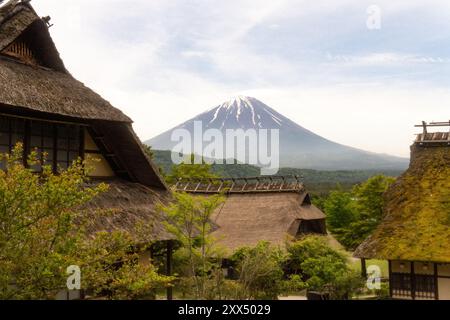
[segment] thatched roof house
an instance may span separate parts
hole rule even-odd
[[[48,27],[49,18],[40,18],[27,1],[12,0],[0,6],[0,153],[10,152],[15,143],[22,140],[25,154],[36,148],[49,154],[48,160],[55,171],[66,168],[75,158],[82,157],[93,166],[92,181],[105,181],[111,186],[109,192],[99,197],[89,205],[93,208],[111,209],[112,215],[93,222],[97,230],[127,229],[131,231],[135,224],[144,221],[154,224],[154,232],[148,235],[148,239],[135,239],[140,242],[151,240],[169,240],[173,237],[164,231],[163,223],[164,217],[155,210],[156,204],[167,200],[170,193],[156,168],[145,153],[141,144],[132,128],[132,121],[119,110],[113,107],[110,103],[75,79],[66,69],[49,33]]]
[[[433,123],[429,125],[423,124],[424,132],[418,136],[411,148],[411,163],[409,168],[385,194],[386,203],[383,221],[371,236],[356,249],[355,256],[363,259],[376,258],[390,261],[391,292],[393,297],[423,299],[450,299],[450,134],[446,132],[429,133],[427,129],[437,126],[446,126],[450,127],[450,123]]]
[[[268,241],[275,245],[284,246],[287,240],[297,238],[302,235],[311,233],[322,234],[326,235],[325,214],[312,204],[309,195],[297,177],[271,177],[269,178],[213,179],[207,181],[201,180],[180,180],[175,186],[175,190],[194,194],[203,195],[223,193],[226,197],[226,201],[214,211],[212,219],[217,229],[212,233],[220,244],[231,251],[241,247],[256,245],[259,241]]]

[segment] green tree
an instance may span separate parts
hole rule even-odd
[[[0,170],[0,299],[53,299],[57,292],[66,287],[67,267],[74,265],[81,267],[82,277],[82,289],[92,289],[98,294],[108,291],[108,297],[115,298],[134,297],[148,293],[154,288],[169,285],[170,279],[157,274],[153,266],[139,267],[135,264],[137,252],[132,250],[133,242],[130,235],[124,232],[101,233],[88,235],[91,221],[104,213],[82,210],[83,206],[109,188],[106,184],[89,185],[85,167],[81,161],[77,161],[69,169],[55,175],[50,166],[44,166],[40,175],[25,167],[22,158],[22,146],[18,145],[10,155],[0,155],[0,161],[6,161],[6,170]],[[27,161],[30,168],[37,163],[37,153],[33,152]],[[141,273],[136,274],[137,267]]]
[[[207,286],[206,283],[210,280],[210,276],[214,270],[221,267],[221,252],[216,243],[216,241],[211,235],[212,228],[211,217],[214,211],[224,200],[221,195],[207,196],[194,196],[184,193],[175,193],[173,202],[167,206],[162,206],[160,209],[166,213],[170,222],[166,224],[167,230],[176,236],[181,245],[178,255],[186,256],[186,261],[189,268],[187,276],[194,280],[194,294],[197,299],[205,298],[208,294],[206,291]]]
[[[238,282],[240,285],[240,299],[278,299],[278,297],[286,286],[286,281],[284,281],[284,273],[282,268],[285,257],[284,253],[279,249],[271,246],[269,242],[260,242],[255,247],[249,248],[249,247],[238,249],[233,255],[230,260],[236,264],[236,269],[239,275]]]
[[[369,179],[365,182],[354,187],[351,192],[345,192],[341,190],[332,191],[324,203],[324,209],[327,216],[327,220],[330,230],[343,245],[350,250],[354,249],[361,243],[371,234],[381,221],[383,213],[384,200],[383,196],[385,192],[396,179],[382,175],[378,175]]]
[[[327,224],[330,230],[332,231],[346,227],[355,220],[356,216],[356,212],[353,198],[351,193],[342,191],[341,189],[334,191],[333,190],[324,202],[323,207],[326,213],[327,217]]]
[[[191,159],[190,163],[184,162],[178,165],[173,166],[170,174],[166,178],[167,183],[172,184],[176,183],[177,180],[181,178],[188,179],[192,178],[201,179],[218,178],[218,176],[212,172],[212,165],[208,164],[202,159],[202,164],[194,164],[194,160],[195,156],[191,154]]]
[[[294,243],[288,245],[288,250],[287,269],[294,273],[301,274],[306,286],[309,290],[317,291],[329,294],[331,299],[345,299],[349,298],[361,288],[363,282],[359,274],[351,269],[348,264],[347,257],[342,253],[335,250],[328,245],[326,238],[319,236],[308,236]]]
[[[352,193],[356,199],[356,209],[359,215],[359,220],[366,220],[369,226],[373,229],[381,221],[383,213],[384,201],[383,195],[391,185],[395,182],[395,178],[378,175],[369,179],[363,184],[355,186]]]

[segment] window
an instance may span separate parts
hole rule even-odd
[[[412,296],[411,275],[409,274],[393,273],[390,276],[390,284],[393,296],[396,297],[410,297]]]
[[[38,154],[38,158],[41,163],[36,165],[32,168],[34,171],[39,172],[43,170],[41,164],[49,165],[53,164],[54,151],[53,134],[54,129],[52,124],[48,123],[35,121],[31,121],[31,126],[30,131],[31,135],[30,140],[30,151],[36,150]]]
[[[12,119],[4,117],[0,117],[0,153],[3,154],[10,153],[16,144],[20,142],[24,143],[25,129],[25,121],[21,119]],[[0,161],[0,169],[5,169],[5,161]]]
[[[82,144],[82,133],[81,126],[68,124],[57,124],[49,122],[32,120],[19,119],[10,117],[0,116],[0,153],[10,153],[11,151],[18,142],[24,143],[24,155],[28,155],[32,151],[37,151],[39,160],[46,165],[51,165],[55,173],[59,169],[66,169],[76,160],[81,156],[80,152]],[[41,164],[37,164],[30,168],[37,172],[41,172],[42,168]],[[5,163],[1,162],[0,168],[5,169]]]
[[[63,169],[67,169],[80,155],[80,127],[72,125],[58,125],[57,128],[57,155],[57,167]]]
[[[436,285],[434,276],[428,275],[409,274],[395,273],[391,273],[390,278],[390,282],[392,293],[394,297],[406,298],[421,299],[435,299]]]

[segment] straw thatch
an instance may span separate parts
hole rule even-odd
[[[167,191],[151,189],[137,183],[132,183],[124,180],[114,179],[114,180],[105,182],[109,185],[109,190],[99,196],[89,203],[87,208],[95,219],[92,219],[89,231],[92,235],[96,232],[103,231],[109,232],[115,230],[121,230],[128,231],[135,239],[136,243],[144,244],[154,241],[174,240],[174,236],[167,232],[164,223],[166,219],[165,215],[158,210],[157,206],[160,204],[166,204],[170,199],[170,193]]]
[[[422,146],[416,142],[412,148],[412,157],[410,167],[386,193],[386,202],[385,215],[383,221],[375,231],[355,252],[355,256],[361,258],[372,258],[392,260],[404,260],[442,262],[450,262],[450,146]]]
[[[98,95],[68,74],[40,68],[35,68],[13,61],[2,58],[0,58],[0,103],[7,105],[25,108],[31,110],[85,119],[98,119],[116,121],[130,122],[131,120],[120,111],[112,106]]]
[[[258,177],[223,179],[181,179],[171,188],[176,191],[205,197],[216,194],[221,194],[225,196],[225,202],[216,209],[212,216],[212,221],[214,228],[212,235],[218,240],[219,244],[231,252],[240,247],[253,246],[262,241],[267,241],[275,245],[285,246],[287,240],[291,240],[308,233],[327,234],[325,219],[325,214],[311,203],[311,199],[299,177],[295,176],[271,176],[269,177]]]
[[[0,9],[0,52],[13,42],[19,39],[25,41],[31,49],[40,63],[35,66],[25,64],[19,60],[10,58],[6,54],[0,55],[0,104],[59,115],[85,119],[94,119],[125,122],[131,122],[131,120],[107,101],[75,79],[67,72],[48,31],[45,21],[39,18],[29,4],[11,1]]]
[[[253,193],[231,194],[227,195],[226,200],[215,212],[213,216],[213,221],[217,228],[212,234],[219,242],[223,246],[231,251],[243,246],[253,246],[262,241],[268,241],[275,245],[279,245],[284,246],[287,240],[297,237],[302,223],[310,223],[309,228],[313,227],[316,233],[322,234],[326,234],[325,219],[325,215],[317,208],[309,202],[309,196],[304,192],[300,193],[296,192],[268,192],[264,193]]]

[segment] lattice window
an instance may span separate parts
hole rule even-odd
[[[57,164],[60,169],[67,169],[80,155],[80,127],[73,125],[58,125],[57,128],[57,151],[56,156]]]
[[[23,143],[25,136],[25,121],[20,119],[11,119],[3,117],[0,117],[0,154],[5,154],[10,153],[16,144],[20,142]],[[0,169],[6,169],[6,164],[5,160],[0,162]]]
[[[5,49],[1,52],[4,54],[18,59],[26,63],[33,64],[37,64],[37,60],[33,52],[27,44],[26,42],[22,41],[16,41],[10,45]]]
[[[391,273],[391,279],[392,293],[393,297],[402,298],[429,299],[435,299],[436,289],[436,285],[434,276],[428,275],[416,275],[396,273]]]
[[[416,299],[435,299],[436,288],[435,285],[435,279],[433,276],[425,275],[415,275],[415,295]]]
[[[16,144],[21,141],[24,145],[24,158],[32,151],[36,151],[42,163],[44,159],[44,153],[46,154],[45,163],[52,166],[55,173],[59,169],[67,169],[76,160],[81,156],[82,142],[81,135],[82,129],[79,125],[63,124],[58,124],[42,121],[23,119],[17,119],[12,117],[0,116],[0,154],[10,153]],[[39,172],[43,169],[39,163],[31,167],[32,171]],[[3,160],[0,164],[0,169],[5,169],[5,163]]]
[[[392,295],[395,297],[405,297],[409,298],[412,297],[411,277],[410,274],[392,273],[391,276]]]

